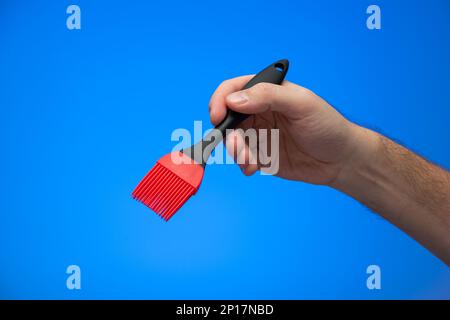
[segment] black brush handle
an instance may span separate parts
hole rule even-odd
[[[283,59],[273,63],[257,74],[244,86],[241,90],[247,89],[259,83],[270,83],[280,85],[283,81],[287,73],[289,65],[289,61],[287,59]],[[221,131],[224,136],[227,129],[235,128],[250,115],[241,113],[228,109],[227,115],[223,121],[214,128]]]
[[[250,116],[251,115],[241,113],[228,109],[225,119],[212,130],[205,138],[194,145],[182,150],[182,152],[189,156],[198,163],[204,166],[212,151],[223,139],[225,136],[227,129],[233,129]],[[281,85],[287,73],[289,65],[288,60],[284,59],[271,64],[252,78],[241,90],[247,89],[259,83],[269,83]]]

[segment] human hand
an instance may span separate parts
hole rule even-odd
[[[249,128],[260,129],[279,129],[279,169],[276,175],[285,179],[305,181],[309,183],[330,185],[335,181],[342,169],[352,162],[351,159],[362,149],[358,146],[362,136],[366,134],[364,129],[348,121],[324,100],[312,92],[295,84],[285,81],[281,86],[267,83],[260,83],[246,90],[239,91],[253,76],[243,76],[225,81],[218,87],[212,96],[209,105],[211,122],[216,125],[225,118],[227,108],[250,115],[239,127],[245,130]],[[261,168],[261,164],[250,160],[259,158],[255,151],[245,144],[243,137],[236,133],[227,136],[226,144],[228,152],[237,159],[242,171],[247,175],[251,175]]]
[[[252,76],[245,76],[225,81],[217,88],[210,101],[210,115],[212,123],[217,124],[225,117],[228,108],[251,116],[241,123],[240,129],[279,129],[279,170],[274,174],[283,178],[330,186],[347,194],[361,202],[397,226],[426,247],[450,266],[450,173],[420,157],[403,147],[375,132],[357,125],[347,120],[325,101],[311,91],[284,80],[282,86],[266,83],[260,83],[246,90],[239,91]],[[263,170],[261,163],[251,163],[251,160],[261,158],[253,153],[258,152],[246,145],[242,136],[235,132],[227,136],[226,145],[229,153],[234,156],[245,175],[251,175],[259,169]]]

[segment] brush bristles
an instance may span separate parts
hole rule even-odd
[[[176,212],[195,192],[195,188],[170,170],[158,163],[157,163],[146,175],[132,193],[133,198],[141,202],[157,213],[162,218],[167,221],[173,216]]]

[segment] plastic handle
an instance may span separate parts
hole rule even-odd
[[[287,59],[283,59],[276,62],[270,65],[253,77],[242,89],[243,90],[247,89],[259,83],[270,83],[280,85],[283,81],[287,73],[289,66],[289,62]],[[247,114],[239,113],[232,110],[228,110],[226,118],[218,125],[214,128],[221,131],[223,136],[227,129],[231,129],[236,127],[240,123],[250,116]]]
[[[228,109],[226,118],[218,125],[203,139],[194,145],[182,150],[183,153],[189,156],[202,166],[206,166],[206,162],[212,151],[220,142],[224,138],[227,129],[233,129],[244,120],[249,117],[249,115],[236,112]],[[252,78],[241,90],[247,89],[261,82],[276,84],[280,85],[283,81],[287,73],[289,65],[288,60],[284,59],[285,60],[280,60],[270,65]],[[217,130],[219,130],[221,134],[216,135]]]

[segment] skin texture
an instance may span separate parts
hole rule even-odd
[[[399,145],[375,132],[357,125],[346,119],[324,100],[309,90],[284,80],[282,86],[265,83],[258,84],[246,90],[238,91],[253,77],[249,75],[224,81],[212,95],[209,106],[211,122],[216,125],[226,117],[227,108],[251,115],[239,127],[245,130],[249,128],[262,129],[279,129],[279,169],[276,175],[282,178],[329,186],[345,193],[361,202],[407,233],[427,248],[448,265],[450,265],[450,176],[449,172],[434,165]],[[234,132],[226,137],[226,146],[230,154],[235,158],[245,175],[251,175],[261,168],[261,164],[257,162],[258,149],[250,149],[239,132]]]

